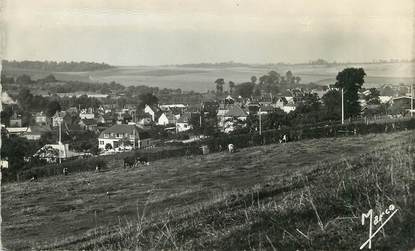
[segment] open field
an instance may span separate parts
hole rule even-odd
[[[312,82],[323,85],[332,84],[335,82],[335,78],[338,72],[347,67],[363,67],[367,74],[365,86],[380,86],[384,84],[396,84],[403,83],[407,84],[413,82],[413,75],[414,63],[380,63],[376,64],[354,64],[332,65],[328,66],[320,65],[284,65],[268,66],[260,65],[229,67],[205,67],[171,66],[121,66],[106,70],[86,72],[51,72],[60,80],[74,80],[98,82],[109,82],[114,81],[126,85],[145,85],[163,88],[180,88],[183,90],[205,91],[215,89],[213,82],[218,78],[223,78],[227,81],[233,81],[237,83],[249,81],[252,75],[259,77],[273,70],[283,74],[289,70],[302,78],[301,83],[306,84]],[[31,75],[35,79],[43,77],[51,73],[47,72],[19,69],[11,69],[5,73],[16,76],[23,73]]]
[[[380,208],[391,201],[400,206],[402,213],[398,215],[394,227],[406,227],[405,233],[396,231],[402,238],[415,235],[413,211],[415,186],[413,150],[415,139],[413,130],[398,133],[312,140],[246,148],[234,154],[217,153],[201,157],[164,159],[139,169],[122,169],[119,162],[112,162],[108,171],[99,173],[88,172],[42,179],[35,183],[25,182],[2,185],[2,240],[5,247],[13,250],[31,247],[58,249],[102,248],[106,249],[133,248],[140,246],[145,248],[228,249],[274,248],[281,249],[313,248],[326,249],[329,242],[336,246],[357,249],[360,242],[367,238],[366,227],[360,225],[359,214],[372,208]],[[414,239],[393,240],[390,244],[385,244],[392,232],[388,229],[379,243],[387,245],[401,245],[399,249],[405,249],[411,245],[415,247]],[[337,217],[344,217],[342,224],[334,225],[328,223]],[[362,197],[361,191],[373,197]],[[339,236],[338,231],[344,231],[346,236]],[[384,173],[395,168],[394,174]],[[345,202],[341,198],[352,196]],[[361,177],[368,179],[362,183]],[[327,226],[321,226],[320,220]],[[145,217],[140,218],[144,211]]]

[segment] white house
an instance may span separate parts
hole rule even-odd
[[[278,99],[275,104],[274,107],[282,109],[285,113],[289,113],[295,110],[296,108],[293,98],[294,97],[282,97]]]
[[[106,150],[106,148],[114,149],[122,145],[124,140],[124,142],[128,141],[133,149],[138,148],[144,148],[150,146],[150,139],[148,133],[143,131],[140,131],[136,125],[117,124],[103,131],[98,138],[98,148],[102,150]]]
[[[83,155],[69,150],[69,148],[68,144],[46,144],[46,145],[39,149],[33,156],[33,157],[45,160],[49,163],[56,163],[58,159],[63,159]]]
[[[83,109],[79,114],[79,116],[81,120],[84,119],[94,119],[95,117],[94,113],[93,113],[92,109],[87,109],[89,110]]]
[[[170,124],[175,124],[177,120],[177,119],[172,113],[168,112],[163,112],[158,119],[158,125],[162,125],[164,126]]]
[[[183,132],[192,129],[192,126],[190,124],[191,114],[189,113],[185,113],[177,120],[176,125],[176,131],[179,132]]]
[[[157,110],[155,107],[152,107],[148,105],[146,105],[144,109],[144,113],[150,114],[152,118],[152,121],[155,121]]]
[[[43,125],[47,124],[47,118],[46,114],[45,114],[42,112],[38,113],[36,113],[35,116],[35,123],[38,125]]]
[[[228,133],[235,130],[238,122],[241,121],[244,123],[248,116],[246,112],[238,105],[232,105],[227,112],[223,115],[223,119],[222,123],[224,132]],[[240,125],[245,127],[245,124]]]

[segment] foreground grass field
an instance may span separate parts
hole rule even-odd
[[[377,212],[384,209],[392,203],[401,210],[373,240],[374,248],[404,250],[415,247],[415,199],[414,150],[415,136],[413,131],[396,133],[360,136],[345,138],[312,140],[248,148],[234,154],[217,153],[201,157],[164,159],[139,169],[122,169],[117,162],[110,163],[111,170],[99,173],[89,172],[43,179],[36,183],[15,183],[2,185],[2,239],[4,247],[13,250],[26,248],[57,249],[219,249],[273,249],[277,250],[314,249],[326,250],[357,249],[368,237],[367,226],[361,226],[360,215],[373,208]]]

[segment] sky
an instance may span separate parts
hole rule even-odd
[[[6,59],[17,60],[95,61],[108,63],[114,65],[155,65],[212,62],[275,63],[279,62],[298,63],[322,58],[330,61],[347,62],[359,62],[393,58],[406,59],[413,57],[414,39],[414,0],[283,0],[124,0],[35,0],[5,0],[0,3],[3,44],[2,54]]]

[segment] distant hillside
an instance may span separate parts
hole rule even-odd
[[[178,67],[202,67],[200,68],[209,67],[207,68],[212,67],[214,68],[219,67],[249,67],[253,65],[242,63],[233,62],[231,61],[232,62],[228,62],[210,63],[199,63],[187,64],[175,65]]]
[[[67,62],[45,61],[11,61],[3,60],[2,65],[4,70],[9,70],[19,68],[17,69],[37,70],[53,72],[79,72],[99,70],[103,70],[113,68],[113,66],[104,63],[84,62],[85,61],[77,62]]]

